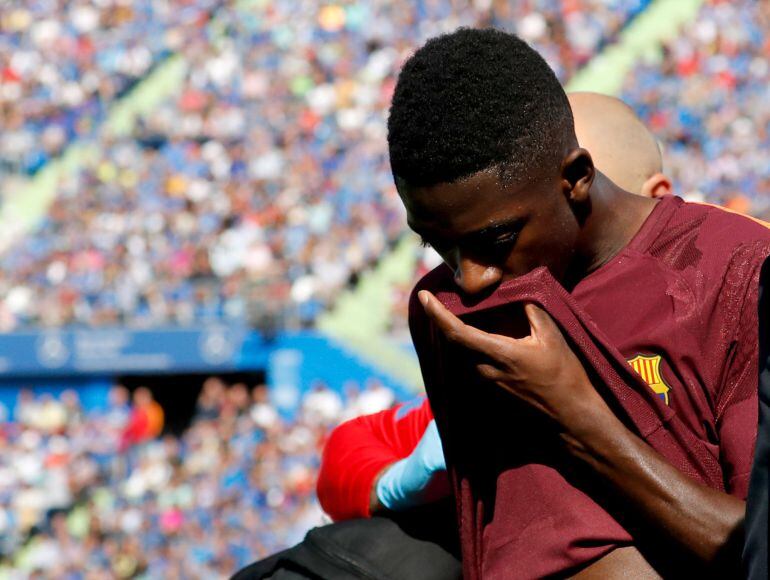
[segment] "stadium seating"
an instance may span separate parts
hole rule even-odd
[[[13,422],[3,422],[0,434],[0,552],[18,573],[42,572],[49,578],[85,578],[100,574],[122,577],[144,574],[149,578],[223,578],[250,562],[299,541],[309,527],[320,524],[323,518],[315,496],[315,480],[324,433],[344,418],[385,409],[393,403],[393,394],[374,382],[361,391],[349,388],[345,399],[320,385],[307,395],[295,421],[282,420],[261,385],[250,391],[244,383],[227,386],[214,376],[204,383],[190,427],[180,436],[168,435],[161,438],[137,417],[141,410],[136,390],[132,404],[124,387],[113,388],[107,408],[85,410],[72,390],[55,397],[23,393]]]
[[[325,5],[297,15],[292,2],[238,3],[217,15],[216,29],[184,38],[179,49],[190,69],[177,94],[140,119],[131,137],[116,138],[105,131],[97,134],[100,156],[62,184],[38,234],[26,236],[7,252],[0,271],[0,331],[26,326],[187,324],[204,320],[235,319],[297,327],[310,324],[357,274],[378,260],[403,232],[402,210],[391,179],[385,144],[384,116],[399,65],[412,48],[427,37],[463,25],[493,24],[515,29],[541,49],[561,75],[567,76],[616,34],[625,22],[647,3],[641,0],[563,2],[536,0],[529,2],[474,3],[454,11],[440,2],[373,2],[366,5]]]
[[[90,134],[98,125],[111,102],[125,93],[146,75],[152,67],[175,50],[206,23],[210,14],[220,2],[215,0],[156,2],[149,0],[139,0],[131,2],[32,2],[12,4],[0,14],[0,129],[4,137],[0,146],[0,173],[32,174],[63,150],[72,139]]]
[[[770,78],[768,30],[770,23],[770,9],[767,2],[707,0],[695,20],[688,25],[680,36],[665,46],[662,62],[641,64],[629,74],[621,96],[635,108],[663,144],[665,170],[673,177],[677,194],[727,206],[762,217],[770,216],[770,166],[767,153],[770,146],[770,103],[766,95]]]

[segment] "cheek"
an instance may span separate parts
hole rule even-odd
[[[575,252],[577,238],[579,231],[574,217],[566,216],[552,216],[540,223],[534,222],[523,230],[510,262],[511,269],[520,275],[541,266],[547,267],[558,280],[564,275]]]

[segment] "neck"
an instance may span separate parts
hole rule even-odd
[[[605,264],[621,251],[631,240],[639,230],[656,205],[657,201],[624,191],[598,172],[590,193],[590,210],[585,219],[576,257],[571,268],[571,279],[574,283],[569,285],[574,287],[581,279]]]

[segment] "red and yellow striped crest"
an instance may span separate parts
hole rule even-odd
[[[660,370],[661,356],[659,355],[648,356],[644,355],[639,355],[627,361],[629,364],[664,402],[667,406],[669,403],[669,394],[670,388],[662,378]]]

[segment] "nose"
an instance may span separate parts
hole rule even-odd
[[[456,284],[467,294],[476,294],[497,284],[502,280],[502,270],[496,266],[482,263],[470,257],[461,257],[454,271],[454,279]]]

